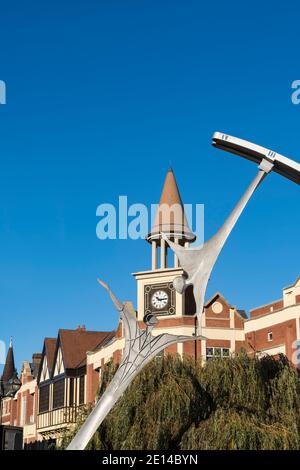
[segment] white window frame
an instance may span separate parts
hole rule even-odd
[[[206,360],[209,360],[215,358],[226,358],[230,356],[230,348],[228,347],[219,347],[215,346],[217,347],[206,347]],[[208,354],[208,350],[212,350],[212,354]],[[220,350],[220,354],[216,354],[216,350]],[[224,354],[224,351],[226,351],[226,354]],[[228,351],[228,355],[227,353]]]
[[[273,334],[271,330],[269,333],[268,331],[267,338],[268,342],[272,342],[273,340]]]

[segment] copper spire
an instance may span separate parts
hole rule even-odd
[[[167,173],[162,192],[153,227],[151,231],[148,235],[147,240],[151,242],[154,239],[159,241],[161,237],[160,233],[164,232],[170,239],[178,238],[181,242],[187,241],[191,242],[195,240],[195,236],[192,232],[188,224],[184,210],[184,208],[179,191],[173,170],[170,167]]]

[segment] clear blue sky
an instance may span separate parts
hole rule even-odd
[[[212,148],[210,142],[213,131],[218,130],[252,140],[300,161],[300,106],[293,105],[290,98],[292,80],[300,79],[299,60],[299,2],[215,2],[147,0],[11,1],[0,4],[0,79],[7,83],[7,104],[0,107],[0,314],[0,339],[7,341],[13,335],[18,366],[34,352],[41,351],[44,336],[56,336],[58,328],[73,328],[83,323],[90,329],[111,329],[117,325],[117,316],[105,295],[96,283],[96,277],[101,276],[109,282],[121,299],[136,299],[135,282],[130,273],[150,267],[150,251],[146,241],[101,241],[96,238],[96,207],[103,202],[117,203],[118,194],[127,194],[130,202],[154,203],[158,200],[167,169],[171,160],[184,202],[205,204],[206,239],[217,229],[256,172],[253,164]],[[299,233],[300,229],[300,187],[274,174],[269,177],[254,197],[231,237],[215,269],[207,295],[219,290],[238,308],[248,309],[280,297],[282,287],[292,283],[300,273]]]

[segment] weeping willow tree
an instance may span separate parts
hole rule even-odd
[[[298,372],[288,362],[284,355],[276,360],[270,357],[259,358],[250,358],[242,352],[234,357],[210,360],[204,368],[189,359],[168,356],[162,359],[155,359],[136,378],[103,423],[89,445],[90,449],[108,450],[141,449],[153,450],[232,449],[300,449],[300,388]],[[114,372],[111,367],[104,374],[99,393],[101,395]],[[65,447],[73,435],[66,435],[63,444]]]

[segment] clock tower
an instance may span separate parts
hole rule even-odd
[[[165,241],[161,236],[161,233],[165,233],[171,241],[183,245],[188,245],[195,240],[195,236],[189,227],[175,177],[171,167],[168,171],[152,228],[146,239],[151,246],[152,256],[151,270],[135,273],[134,274],[137,281],[137,308],[138,320],[142,321],[145,315],[151,313],[163,318],[175,318],[195,314],[195,304],[192,289],[188,289],[182,294],[177,293],[172,283],[176,277],[182,275],[183,271],[176,256],[171,251]]]

